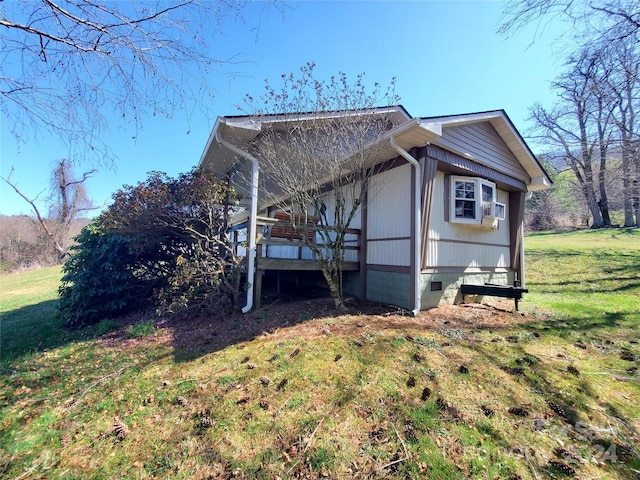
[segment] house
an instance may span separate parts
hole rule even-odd
[[[523,244],[523,220],[525,199],[528,192],[550,188],[551,180],[503,110],[435,117],[413,117],[400,105],[357,113],[384,117],[389,127],[370,141],[370,148],[375,148],[376,171],[369,186],[370,194],[351,224],[353,248],[345,262],[345,292],[368,300],[396,305],[414,312],[461,300],[460,285],[489,283],[502,285],[525,284]],[[312,270],[314,264],[312,256],[279,217],[279,213],[263,190],[268,188],[261,177],[260,154],[255,143],[266,123],[272,127],[285,120],[283,116],[273,115],[267,117],[233,116],[218,118],[199,163],[226,178],[243,194],[245,201],[232,222],[239,228],[247,228],[250,233],[247,240],[249,283],[245,312],[252,308],[255,294],[259,304],[261,279],[265,272]],[[334,112],[327,115],[348,115],[354,112]]]

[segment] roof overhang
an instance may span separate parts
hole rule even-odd
[[[328,120],[337,116],[352,115],[369,115],[384,116],[391,119],[394,124],[404,124],[412,118],[401,105],[391,107],[384,107],[362,111],[337,112],[281,114],[258,116],[240,116],[218,117],[201,157],[199,165],[205,166],[217,174],[224,175],[230,170],[237,161],[239,156],[223,146],[217,139],[222,139],[232,144],[240,150],[248,151],[253,141],[265,125],[271,125],[286,122],[304,122],[310,120],[326,119]],[[255,152],[258,157],[260,152]]]
[[[548,189],[553,185],[551,179],[503,110],[448,116],[413,118],[401,107],[386,107],[368,112],[373,114],[391,115],[398,125],[370,142],[366,147],[375,152],[371,159],[372,165],[397,157],[397,152],[390,143],[390,138],[394,139],[396,144],[406,150],[423,146],[437,140],[442,134],[443,128],[488,121],[493,127],[531,179],[527,184],[527,190],[532,191]],[[218,117],[201,157],[199,164],[222,176],[229,173],[242,156],[219,143],[221,139],[233,145],[240,151],[250,151],[254,139],[258,136],[264,125],[287,121],[291,122],[293,117],[284,115],[269,115],[261,117],[242,116]],[[360,112],[328,112],[323,115],[327,118],[337,115],[354,114],[363,114]],[[316,114],[296,114],[295,121],[305,121],[305,117],[317,119]],[[259,161],[260,152],[253,152]]]
[[[422,118],[429,126],[451,127],[483,122],[489,122],[493,127],[531,179],[527,184],[528,191],[533,191],[551,188],[553,182],[511,121],[504,109],[484,112],[447,116]]]
[[[205,148],[201,156],[199,164],[219,175],[226,175],[238,160],[239,155],[229,150],[220,143],[217,139],[222,138],[235,146],[241,150],[247,150],[250,146],[252,141],[259,133],[261,129],[261,125],[251,117],[236,118],[228,117],[218,117],[216,121]]]

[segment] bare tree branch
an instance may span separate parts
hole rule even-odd
[[[13,173],[13,167],[8,177],[0,177],[22,198],[31,206],[35,214],[39,224],[42,229],[50,239],[60,258],[66,253],[64,248],[60,243],[54,234],[49,228],[45,220],[37,206],[34,199],[32,199],[25,194],[18,188],[16,184],[11,181],[11,176]]]
[[[15,138],[22,142],[30,135],[38,136],[45,132],[55,133],[70,148],[77,148],[95,161],[111,157],[108,147],[100,142],[99,133],[107,126],[104,114],[105,106],[118,113],[137,130],[143,127],[144,114],[170,116],[177,110],[193,111],[194,105],[208,112],[214,93],[211,87],[210,74],[219,72],[233,74],[228,67],[236,63],[233,58],[216,58],[212,44],[225,19],[239,19],[248,2],[244,0],[184,0],[176,2],[149,0],[142,2],[104,2],[96,0],[22,0],[3,3],[0,19],[0,62],[3,66],[0,78],[0,112],[5,116]],[[267,5],[281,8],[277,0],[270,0]]]

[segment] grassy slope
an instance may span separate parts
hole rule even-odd
[[[2,317],[2,328],[0,340],[0,351],[3,362],[14,357],[14,353],[20,353],[30,349],[34,350],[51,347],[57,344],[62,333],[62,324],[51,319],[55,312],[55,301],[57,297],[57,288],[61,275],[59,266],[43,269],[16,274],[5,275],[0,278],[1,285],[0,292],[0,313]]]
[[[570,316],[574,319],[586,321],[590,319],[614,321],[620,317],[640,321],[640,231],[635,228],[597,231],[589,230],[564,233],[546,233],[530,235],[525,240],[528,282],[533,293],[527,299],[532,304],[552,310],[557,314]]]
[[[314,478],[320,475],[369,478],[546,478],[563,476],[562,465],[570,467],[579,478],[633,478],[640,462],[630,447],[640,442],[640,389],[638,372],[640,309],[640,234],[608,231],[529,236],[526,242],[530,293],[522,304],[527,322],[519,325],[520,315],[505,314],[514,326],[474,328],[473,315],[487,315],[484,309],[461,308],[459,323],[424,315],[415,321],[386,315],[354,315],[334,317],[301,305],[300,323],[221,349],[207,349],[195,338],[189,361],[177,361],[175,333],[161,324],[155,327],[146,323],[100,337],[100,333],[116,325],[108,320],[91,330],[65,334],[51,318],[51,310],[27,310],[52,298],[56,273],[47,270],[49,289],[8,304],[24,277],[2,277],[2,355],[5,368],[0,379],[0,474],[10,478],[227,478]],[[47,342],[33,332],[19,344],[12,341],[22,322],[51,329],[49,348],[41,352]],[[278,311],[262,310],[247,319],[258,326]],[[39,274],[30,272],[25,284],[33,286]]]

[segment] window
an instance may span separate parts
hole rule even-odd
[[[451,189],[452,193],[450,219],[451,222],[488,226],[493,228],[497,228],[497,220],[504,220],[506,207],[504,204],[496,202],[497,193],[495,183],[475,177],[469,177],[451,176]]]
[[[475,220],[476,216],[476,203],[477,189],[475,181],[468,181],[460,179],[456,179],[454,182],[455,200],[455,219],[466,219]]]

